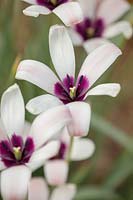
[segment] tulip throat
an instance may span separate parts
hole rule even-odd
[[[34,151],[34,142],[33,138],[29,137],[28,137],[24,140],[20,135],[16,135],[15,132],[11,137],[11,138],[5,140],[1,140],[0,143],[0,158],[2,162],[3,162],[6,167],[10,167],[20,165],[24,165],[22,164],[28,163]]]
[[[65,104],[76,101],[83,101],[87,91],[88,91],[89,87],[89,81],[87,77],[83,75],[81,75],[77,80],[75,84],[74,77],[68,75],[63,79],[62,83],[61,81],[56,83],[54,86],[54,93],[56,97],[57,97]]]

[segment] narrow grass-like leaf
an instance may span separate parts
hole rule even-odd
[[[103,185],[104,188],[107,187],[112,189],[117,187],[120,184],[132,173],[133,173],[133,155],[129,154],[128,152],[124,152],[115,163],[114,162],[113,168],[110,173],[106,178]]]
[[[110,190],[104,189],[98,188],[100,187],[93,186],[89,186],[87,187],[83,187],[78,190],[75,200],[122,200],[122,198],[117,195],[117,194]]]
[[[128,133],[126,133],[118,128],[117,128],[112,124],[105,119],[104,119],[98,115],[97,114],[93,114],[92,117],[91,123],[92,127],[92,129],[96,131],[96,132],[100,132],[101,134],[105,134],[104,135],[109,137],[122,146],[128,151],[133,153],[133,142],[131,138],[126,134]]]

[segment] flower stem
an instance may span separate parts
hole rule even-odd
[[[69,163],[71,159],[71,155],[73,144],[74,137],[72,135],[70,138],[70,143],[68,152],[67,156],[66,161]]]

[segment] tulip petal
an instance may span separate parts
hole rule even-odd
[[[82,45],[83,41],[82,36],[81,38],[80,34],[77,33],[74,29],[75,28],[69,30],[70,36],[74,45],[78,46]]]
[[[51,12],[47,7],[39,5],[32,5],[23,10],[23,13],[27,16],[38,17],[41,13],[43,15],[47,15],[51,13]]]
[[[121,50],[118,47],[111,43],[109,43],[104,45],[103,45],[94,50],[91,54],[88,55],[83,64],[80,71],[79,76],[83,75],[87,77],[89,82],[89,87],[91,87],[96,81],[111,65],[117,58],[118,56],[122,54]]]
[[[90,90],[89,91],[86,95],[85,98],[86,98],[91,95],[107,95],[112,97],[116,97],[119,93],[121,88],[120,85],[121,84],[113,83],[107,83],[105,84],[101,84],[95,87]]]
[[[102,45],[107,44],[105,43],[109,43],[111,42],[104,38],[92,38],[94,39],[90,39],[83,43],[83,45],[85,49],[88,54],[95,50],[97,48],[101,46]]]
[[[65,27],[63,26],[55,25],[50,28],[49,39],[49,45],[51,57],[57,73],[62,80],[67,76],[67,74],[74,77],[75,75],[75,58],[73,46],[67,31]]]
[[[38,116],[34,121],[32,125],[31,132],[31,136],[33,137],[35,144],[36,148],[40,147],[41,146],[45,143],[50,139],[56,135],[63,127],[69,123],[71,119],[71,115],[69,110],[68,110],[66,106],[62,105],[63,106],[60,106],[50,109],[43,113]]]
[[[6,139],[7,137],[8,136],[4,133],[6,132],[2,121],[0,118],[0,140]]]
[[[91,140],[84,138],[74,138],[74,140],[72,148],[71,156],[71,160],[76,161],[84,160],[87,159],[92,156],[95,150],[95,146],[92,140]]]
[[[60,143],[57,141],[51,141],[53,142],[48,142],[48,144],[47,144],[43,147],[38,150],[35,151],[32,155],[29,162],[27,164],[28,168],[29,166],[31,170],[34,171],[38,168],[42,166],[45,162],[45,161],[49,159],[57,154],[60,146]]]
[[[88,103],[82,102],[75,102],[71,103],[67,104],[67,105],[70,110],[72,116],[72,120],[69,124],[68,127],[68,131],[71,136],[86,136],[88,133],[90,125],[91,113],[90,105]]]
[[[30,123],[27,121],[25,121],[24,130],[24,135],[27,136],[28,136],[28,135],[30,132],[31,127],[31,123]]]
[[[65,184],[67,185],[63,185],[59,187],[55,188],[51,196],[50,200],[72,200],[74,197],[76,193],[76,186],[73,184]]]
[[[133,34],[133,30],[131,24],[127,21],[122,21],[115,23],[107,27],[104,32],[103,36],[107,38],[111,38],[120,34],[123,34],[125,38],[129,39],[131,38]]]
[[[97,6],[100,1],[98,0],[79,0],[79,2],[83,11],[84,15],[84,16],[92,18],[95,17],[95,16],[96,12],[95,14]]]
[[[0,161],[0,171],[4,170],[6,167],[2,161]]]
[[[27,194],[28,186],[30,179],[31,175],[31,171],[26,166],[22,165],[23,166],[17,166],[6,169],[7,170],[2,171],[1,176],[1,192],[3,199],[10,200],[21,200],[25,199]]]
[[[44,182],[44,178],[38,177],[36,178],[32,178],[29,185],[28,200],[48,200],[49,192],[48,186],[47,185],[45,181]]]
[[[22,134],[23,132],[25,117],[25,111],[23,98],[20,90],[18,85],[16,84],[14,84],[14,85],[10,87],[3,93],[1,101],[1,117],[5,130],[9,137],[13,134],[15,133],[18,134]]]
[[[71,26],[80,22],[83,18],[83,16],[81,8],[78,2],[67,2],[69,3],[64,3],[54,9],[53,11],[63,22],[66,26]]]
[[[122,15],[130,9],[130,5],[127,1],[123,0],[117,0],[117,2],[116,4],[116,0],[103,0],[102,3],[101,3],[97,13],[97,17],[102,18],[103,18],[105,23],[108,24],[109,24],[119,19]]]
[[[44,64],[40,62],[33,60],[24,60],[22,61],[21,61],[18,67],[16,75],[16,79],[25,80],[30,82],[45,90],[50,93],[54,94],[54,84],[58,82],[59,81],[55,74],[53,73],[51,69]]]
[[[49,109],[50,108],[52,108],[56,106],[62,105],[62,102],[56,97],[52,95],[46,94],[47,95],[42,95],[34,98],[29,101],[26,106],[27,110],[31,113],[35,115],[37,115]]]
[[[62,160],[50,160],[46,162],[44,166],[45,176],[47,180],[48,183],[53,186],[60,185],[64,184],[67,180],[68,172],[68,163],[66,161]]]

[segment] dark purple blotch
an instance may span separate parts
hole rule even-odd
[[[70,0],[56,0],[56,3],[54,3],[50,0],[36,0],[37,2],[37,4],[44,6],[51,10],[55,9],[56,7],[60,5],[69,1]]]
[[[15,134],[13,134],[11,138],[11,139],[4,140],[0,141],[0,157],[3,162],[4,163],[6,167],[10,167],[18,165],[21,165],[27,163],[29,160],[34,151],[34,142],[32,138],[30,137],[27,138],[25,142],[24,142],[22,137]],[[18,161],[15,157],[14,152],[14,148],[18,148],[16,147],[20,148],[21,156],[21,157]]]
[[[75,86],[74,85],[74,78],[71,76],[67,75],[63,80],[62,82],[57,82],[54,87],[54,92],[57,97],[65,104],[76,101],[83,101],[87,91],[88,91],[89,87],[89,82],[86,76],[83,76],[83,75],[79,77],[77,82]],[[72,98],[70,94],[70,89],[72,88],[75,87],[75,96]]]

